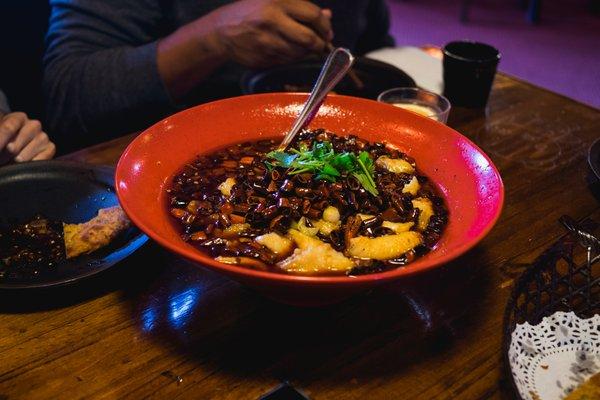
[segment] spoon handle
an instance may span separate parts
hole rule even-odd
[[[327,95],[344,76],[353,64],[354,58],[348,50],[343,48],[336,48],[330,54],[326,60],[318,78],[301,112],[290,131],[286,135],[284,139],[277,149],[279,151],[285,151],[296,135],[299,131],[308,126],[317,113],[320,107]]]

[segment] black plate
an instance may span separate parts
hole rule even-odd
[[[266,70],[248,72],[242,77],[241,84],[242,93],[247,94],[289,91],[285,89],[284,84],[301,87],[300,92],[309,92],[318,76],[323,64],[323,60],[313,60]],[[368,58],[362,57],[356,60],[353,66],[355,72],[365,85],[364,89],[357,89],[350,78],[346,76],[334,89],[335,93],[372,99],[376,99],[381,92],[394,87],[416,87],[415,81],[403,71],[389,64]]]
[[[14,165],[0,168],[0,224],[25,223],[38,213],[52,220],[79,224],[96,216],[99,209],[119,204],[114,189],[114,168],[59,161],[41,161]],[[36,274],[34,268],[12,271],[8,268],[0,278],[0,289],[15,289],[47,287],[72,283],[105,270],[131,254],[147,241],[147,237],[133,226],[121,234],[110,244],[88,255],[84,255],[60,263],[52,268],[43,268]]]
[[[588,157],[588,161],[591,168],[594,173],[599,180],[600,178],[600,138],[594,142],[590,148]]]

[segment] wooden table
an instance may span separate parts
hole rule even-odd
[[[320,309],[296,309],[272,303],[229,280],[181,260],[151,244],[110,271],[79,286],[58,290],[0,296],[0,399],[129,398],[254,399],[286,380],[314,399],[471,399],[496,398],[509,395],[501,359],[502,316],[513,281],[536,256],[563,233],[556,219],[564,213],[577,218],[600,217],[597,184],[591,182],[586,161],[587,148],[600,134],[600,111],[507,76],[497,76],[487,115],[461,110],[452,113],[450,124],[480,145],[500,168],[506,187],[506,205],[499,223],[481,244],[460,259],[434,272],[350,299],[342,304]],[[131,136],[71,154],[68,159],[113,165]]]

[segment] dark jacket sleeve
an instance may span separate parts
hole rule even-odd
[[[157,40],[161,35],[161,12],[158,0],[104,0],[100,1],[80,0],[51,0],[52,10],[47,38],[47,46],[44,62],[44,91],[46,99],[47,122],[53,138],[68,147],[73,148],[104,140],[143,128],[162,117],[167,112],[173,109],[173,105],[159,75],[156,60]]]
[[[8,101],[5,96],[1,89],[0,92],[0,115],[9,113],[10,111],[9,104],[8,106]]]

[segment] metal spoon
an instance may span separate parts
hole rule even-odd
[[[354,86],[357,90],[361,90],[364,89],[365,85],[364,83],[352,68],[350,68],[347,74]],[[330,41],[326,46],[326,50],[330,52],[334,50],[334,46],[333,46]]]
[[[291,129],[286,135],[282,142],[277,149],[279,151],[285,151],[296,135],[300,131],[308,125],[316,115],[320,107],[327,95],[344,76],[348,71],[354,62],[354,58],[348,50],[343,48],[336,48],[330,53],[308,98],[302,110]]]

